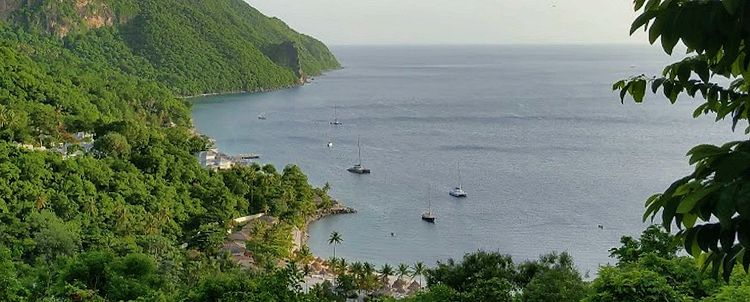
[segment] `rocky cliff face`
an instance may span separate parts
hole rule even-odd
[[[262,52],[271,59],[274,63],[292,70],[298,78],[298,82],[301,84],[306,81],[306,76],[301,64],[299,50],[294,42],[286,41],[281,43],[269,45],[263,48]]]
[[[9,20],[13,19],[30,27],[35,27],[54,34],[61,37],[65,36],[71,32],[80,29],[84,29],[99,28],[105,26],[112,26],[114,22],[113,12],[103,0],[79,0],[67,1],[45,0],[0,0],[0,20]],[[20,10],[25,7],[29,10]]]

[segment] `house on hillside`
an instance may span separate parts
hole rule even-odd
[[[229,156],[220,152],[216,148],[205,151],[199,152],[197,156],[201,166],[208,169],[217,170],[229,169],[233,167],[235,163],[232,157]]]

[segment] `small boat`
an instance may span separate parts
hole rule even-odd
[[[252,153],[248,153],[250,154],[240,154],[240,158],[243,160],[259,159],[261,156],[258,154]]]
[[[259,114],[257,118],[260,120],[266,120],[267,118],[266,114],[264,113],[260,113],[262,114]]]
[[[431,207],[431,203],[430,192],[428,189],[428,209],[427,211],[422,213],[421,218],[423,220],[430,223],[435,223],[436,217],[435,213],[432,212]]]
[[[330,140],[327,145],[328,148],[333,148],[333,144]]]
[[[330,122],[331,125],[335,125],[336,126],[344,124],[338,120],[337,117],[337,107],[334,107],[334,120]]]
[[[357,147],[358,145],[358,164],[356,164],[352,167],[348,168],[347,171],[357,174],[370,174],[370,169],[366,168],[362,165],[361,156],[361,151],[360,140],[358,136]]]
[[[458,186],[453,188],[449,191],[449,195],[459,198],[467,197],[467,194],[462,188],[461,176],[460,171],[460,164],[457,164],[458,178]]]

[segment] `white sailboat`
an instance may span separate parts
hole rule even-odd
[[[360,140],[359,136],[357,141],[358,151],[358,164],[354,165],[354,166],[347,169],[349,172],[357,174],[370,174],[370,169],[366,168],[362,165],[361,154],[361,149]]]
[[[430,190],[428,187],[428,199],[427,197],[428,203],[428,209],[427,211],[422,213],[421,218],[423,220],[430,223],[435,223],[436,217],[435,213],[431,210],[431,201]]]
[[[457,164],[458,178],[458,186],[453,188],[449,191],[449,195],[453,196],[458,198],[467,197],[467,193],[463,190],[462,185],[460,169],[460,164],[461,163]]]
[[[332,125],[336,125],[336,126],[344,124],[338,120],[337,117],[337,108],[338,107],[334,106],[334,120],[329,123]]]

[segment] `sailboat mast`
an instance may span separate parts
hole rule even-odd
[[[360,142],[360,138],[358,135],[358,162],[361,167],[362,162],[361,159],[361,149]]]
[[[457,163],[458,177],[458,186],[461,190],[462,188],[462,184],[460,168],[460,162]]]
[[[428,199],[428,213],[432,214],[431,209],[431,196],[430,187],[428,187],[428,193],[427,191]]]

